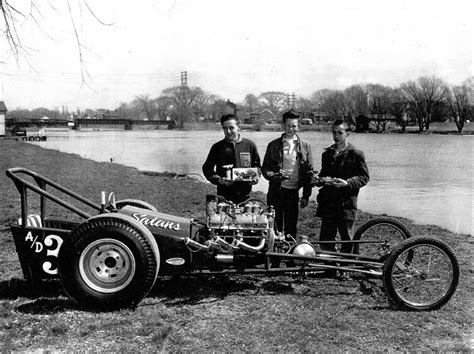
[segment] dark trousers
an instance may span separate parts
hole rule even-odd
[[[269,192],[267,199],[268,206],[273,206],[275,210],[275,228],[277,232],[282,232],[286,235],[290,234],[295,238],[297,231],[297,226],[299,207],[299,189],[292,189],[280,188],[278,192]]]
[[[320,241],[334,241],[336,238],[337,231],[339,231],[339,234],[342,241],[348,241],[352,240],[352,233],[355,220],[347,220],[332,218],[322,218],[322,221],[320,233]],[[341,244],[340,252],[345,253],[352,253],[353,246],[350,242],[346,244]],[[335,252],[336,248],[335,244],[320,244],[321,250],[326,251],[331,251]]]

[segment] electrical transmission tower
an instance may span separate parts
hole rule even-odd
[[[290,109],[295,107],[295,101],[296,97],[295,93],[287,93],[286,96],[286,100],[287,108]]]
[[[295,93],[292,93],[290,96],[291,100],[290,98],[291,108],[295,108],[295,101],[296,97]]]
[[[187,71],[183,71],[182,73],[181,71],[181,86],[187,86]]]

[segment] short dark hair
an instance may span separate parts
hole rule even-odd
[[[283,113],[282,118],[283,123],[284,123],[289,119],[299,119],[300,117],[300,115],[295,110],[291,109]]]
[[[238,117],[233,114],[227,114],[223,115],[220,119],[221,125],[225,122],[229,120],[236,120],[237,123],[239,123]]]
[[[348,126],[347,122],[346,122],[342,119],[335,119],[337,120],[333,121],[332,126],[333,127],[341,125],[343,125],[346,131],[349,130],[349,126]]]

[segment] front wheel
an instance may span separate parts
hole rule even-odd
[[[368,221],[359,227],[354,234],[354,240],[367,241],[367,243],[354,243],[354,252],[365,256],[377,258],[388,254],[390,250],[399,243],[404,240],[412,237],[411,233],[406,226],[399,221],[388,217],[379,217]]]
[[[419,236],[411,238],[397,245],[385,262],[383,269],[383,281],[387,294],[394,304],[400,307],[412,310],[420,311],[437,309],[447,303],[454,293],[459,281],[459,263],[451,248],[444,242],[436,238]]]
[[[112,310],[135,305],[145,297],[154,285],[159,269],[159,251],[155,240],[148,230],[128,216],[113,214],[107,214],[95,217],[78,226],[64,242],[59,253],[59,273],[64,290],[73,301],[86,308],[97,310]]]

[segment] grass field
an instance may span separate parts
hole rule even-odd
[[[267,277],[261,276],[242,276],[199,278],[172,278],[160,279],[150,295],[135,308],[107,313],[88,312],[77,308],[63,293],[58,282],[44,282],[41,287],[32,288],[24,281],[8,226],[9,220],[16,219],[20,213],[20,197],[13,184],[4,174],[5,169],[16,166],[25,167],[44,175],[99,203],[101,190],[115,192],[118,198],[138,198],[152,203],[162,212],[184,216],[202,217],[204,213],[204,195],[215,191],[213,186],[195,181],[145,175],[138,170],[110,163],[98,163],[77,156],[44,149],[22,142],[0,140],[0,276],[0,351],[127,351],[312,351],[470,351],[474,350],[472,295],[474,290],[472,260],[473,243],[472,236],[452,233],[434,226],[413,224],[410,220],[402,220],[415,235],[428,235],[442,238],[454,248],[461,266],[461,277],[457,291],[449,303],[439,310],[430,312],[401,311],[389,306],[381,281],[358,276],[345,280],[310,277],[304,279],[290,276]],[[301,212],[300,233],[314,237],[318,235],[319,221],[313,216],[315,209],[313,205]],[[362,212],[359,224],[374,216]]]

